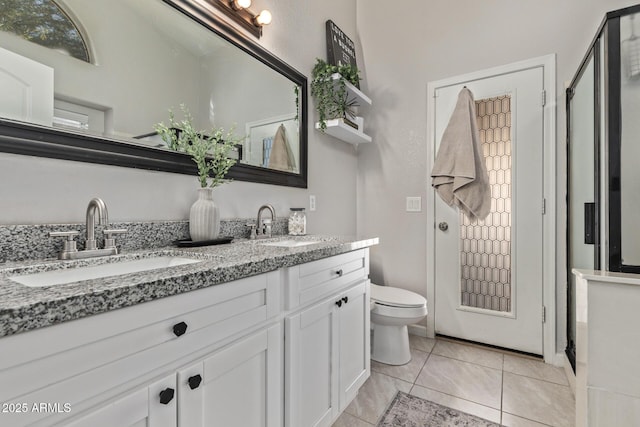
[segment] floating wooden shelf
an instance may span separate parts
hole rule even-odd
[[[369,143],[373,140],[371,137],[347,124],[345,124],[343,119],[326,120],[326,128],[325,133],[343,141],[356,145],[356,146],[361,143]],[[319,122],[314,125],[316,129],[320,130],[320,124]]]
[[[372,100],[359,89],[351,83],[343,79],[341,75],[338,73],[334,73],[331,76],[337,91],[338,89],[338,83],[340,79],[344,80],[346,89],[348,94],[348,99],[350,100],[355,99],[357,104],[361,106],[366,104],[367,105],[372,105]]]

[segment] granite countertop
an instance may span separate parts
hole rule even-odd
[[[230,244],[195,248],[177,248],[173,247],[127,252],[114,256],[70,261],[48,260],[4,263],[0,265],[0,337],[10,335],[149,301],[296,265],[378,244],[378,239],[334,236],[309,235],[300,237],[284,236],[267,240],[247,240],[239,239]],[[28,287],[14,281],[8,277],[48,271],[154,257],[160,256],[178,256],[201,260],[195,263],[134,273],[43,287]],[[262,245],[277,240],[296,240],[317,241],[317,243],[292,248]]]

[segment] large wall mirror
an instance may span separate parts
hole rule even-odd
[[[184,104],[190,111],[197,127],[205,131],[214,127],[232,128],[244,142],[238,149],[239,162],[227,175],[233,179],[306,188],[307,172],[306,78],[218,17],[216,9],[205,0],[7,0],[0,21],[0,147],[0,151],[15,153],[190,174],[195,173],[195,167],[187,155],[170,151],[154,132],[153,125],[168,120],[168,110],[172,108],[180,119],[180,105]],[[285,139],[286,162],[273,162],[270,149],[275,137]]]

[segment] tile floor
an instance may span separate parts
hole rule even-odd
[[[575,401],[563,370],[544,363],[536,359],[468,344],[438,338],[434,340],[410,335],[412,359],[409,364],[402,366],[389,366],[372,361],[370,377],[354,400],[332,427],[370,427],[376,424],[397,392],[401,391],[511,427],[562,426],[575,426]]]

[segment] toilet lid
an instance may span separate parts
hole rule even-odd
[[[387,286],[383,286],[371,284],[371,300],[384,305],[399,307],[422,307],[426,305],[426,299],[420,295],[416,293],[403,289]]]

